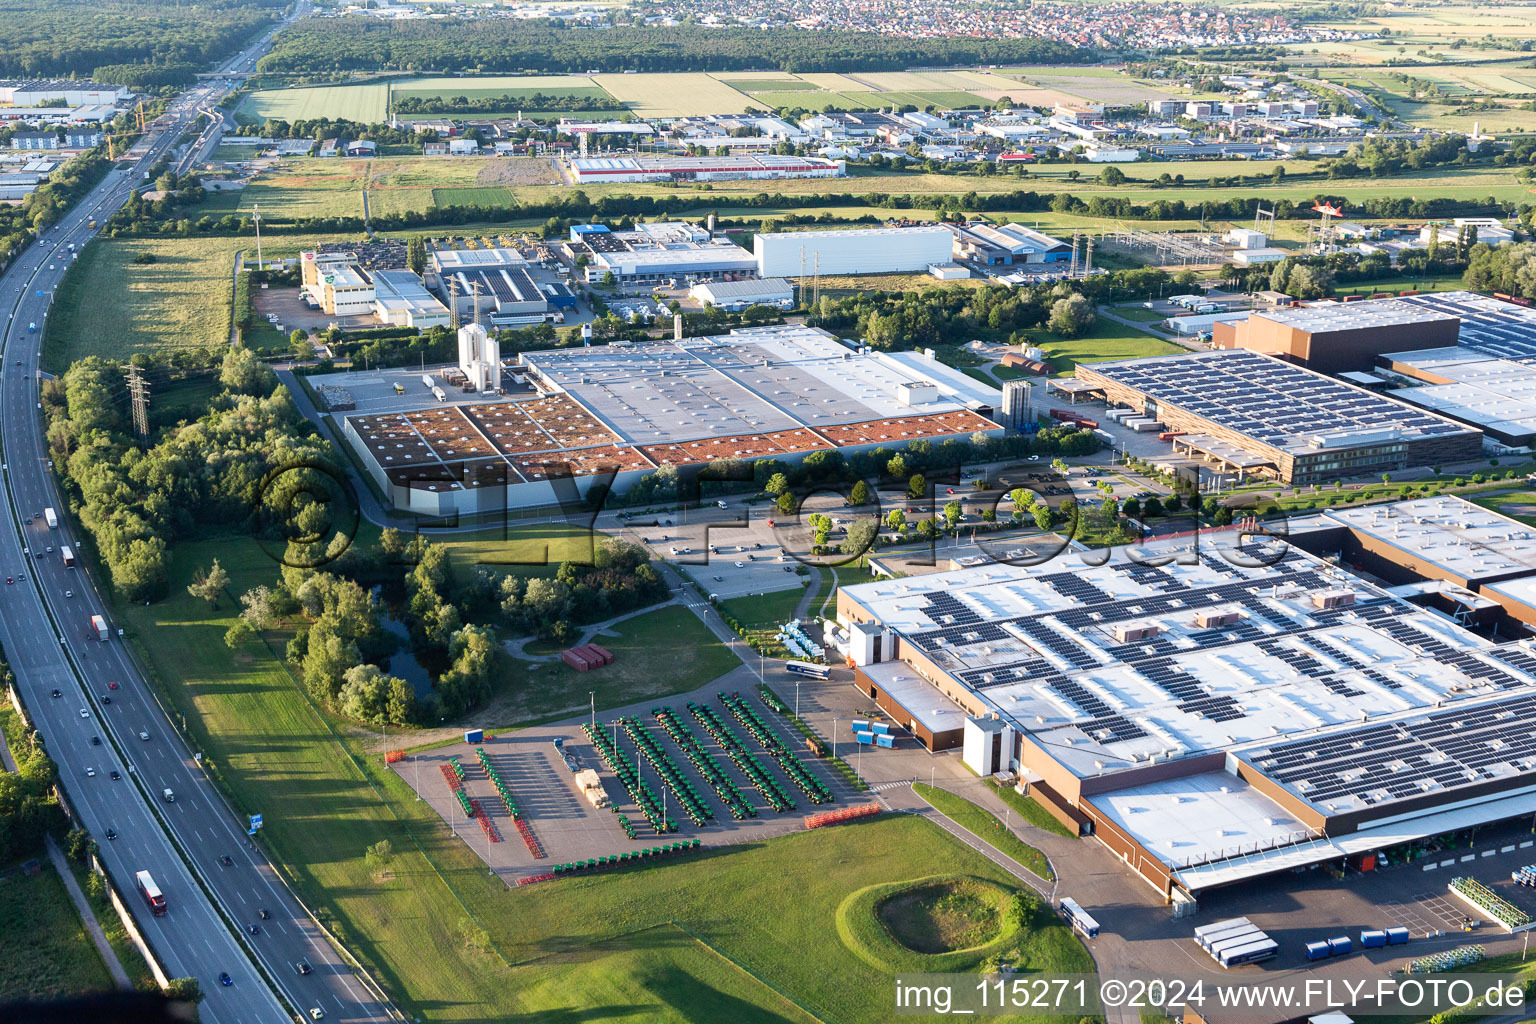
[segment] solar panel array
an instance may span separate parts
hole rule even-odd
[[[1147,396],[1161,406],[1172,406],[1271,447],[1287,451],[1304,450],[1317,435],[1362,434],[1393,430],[1406,439],[1461,432],[1468,429],[1391,399],[1368,393],[1277,359],[1245,350],[1231,350],[1093,365],[1091,370]]]
[[[1445,708],[1420,717],[1269,746],[1240,755],[1256,768],[1318,806],[1341,801],[1370,807],[1536,770],[1536,694],[1527,693],[1475,706]]]
[[[1405,296],[1400,301],[1458,316],[1461,320],[1459,344],[1495,356],[1523,362],[1536,361],[1536,310],[1465,291],[1454,291],[1442,293]]]

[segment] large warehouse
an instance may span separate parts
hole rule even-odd
[[[1230,350],[1080,365],[1075,369],[1076,389],[1088,388],[1112,404],[1127,405],[1153,417],[1181,436],[1172,439],[1176,449],[1249,476],[1269,476],[1287,483],[1303,484],[1476,459],[1481,455],[1482,432],[1271,357],[1244,350]]]
[[[953,236],[947,227],[937,226],[855,229],[756,234],[754,241],[757,274],[763,277],[796,277],[813,275],[852,275],[926,271],[929,266],[952,262]]]
[[[646,156],[576,157],[568,161],[576,184],[639,182],[754,180],[839,177],[846,173],[844,162],[817,157],[782,156],[767,154],[735,154],[724,156]]]
[[[899,448],[911,440],[999,436],[1003,430],[992,420],[1001,397],[997,390],[931,361],[857,353],[824,331],[798,326],[741,329],[720,337],[523,353],[513,373],[526,379],[532,390],[506,400],[418,406],[434,397],[424,391],[413,409],[346,416],[342,429],[368,471],[397,507],[433,516],[573,502],[608,473],[608,486],[619,493],[662,465],[695,466],[718,460],[800,459],[813,450]]]
[[[705,228],[681,222],[642,223],[632,231],[613,231],[602,225],[579,225],[572,227],[570,238],[564,245],[565,255],[574,264],[585,258],[587,281],[598,284],[611,272],[616,287],[629,292],[670,286],[675,279],[690,284],[705,280],[733,279],[757,275],[757,261],[750,252],[723,237],[716,237]]]
[[[1275,538],[1237,547],[1237,530],[1170,539],[1114,551],[1104,564],[1057,560],[1030,566],[991,561],[982,566],[841,588],[836,617],[849,636],[857,685],[924,742],[939,748],[982,736],[968,751],[1000,750],[977,770],[1016,770],[1045,808],[1114,849],[1134,871],[1171,899],[1280,872],[1372,854],[1431,836],[1536,813],[1536,660],[1522,643],[1497,643]]]
[[[1382,353],[1396,350],[1427,349],[1456,344],[1460,320],[1456,314],[1393,298],[1355,303],[1329,303],[1253,313],[1241,322],[1215,324],[1211,347],[1219,349],[1236,348],[1273,355],[1324,373],[1370,370]]]

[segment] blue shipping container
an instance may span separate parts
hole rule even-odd
[[[874,736],[874,741],[877,746],[885,748],[893,748],[894,737],[884,734],[878,734]]]
[[[1360,943],[1362,948],[1371,948],[1384,947],[1387,943],[1387,939],[1386,932],[1381,930],[1367,930],[1360,933]]]
[[[1339,936],[1328,941],[1334,955],[1344,955],[1352,952],[1353,948],[1353,941],[1347,936]]]
[[[874,733],[867,731],[855,731],[854,736],[856,742],[864,744],[869,744],[873,742]]]
[[[889,724],[882,722],[877,722],[870,725],[870,730],[878,734],[885,734],[889,732]]]
[[[477,744],[483,742],[483,729],[473,729],[471,730],[466,730],[464,734],[464,741],[467,743]]]
[[[1327,941],[1318,941],[1305,944],[1305,948],[1306,956],[1309,961],[1314,961],[1327,958],[1332,955],[1332,949]]]
[[[1400,926],[1396,926],[1385,929],[1385,933],[1388,945],[1393,945],[1407,943],[1410,939],[1410,932],[1408,928]]]
[[[855,733],[862,731],[871,731],[870,724],[867,720],[856,720],[852,721],[851,725],[852,729]]]

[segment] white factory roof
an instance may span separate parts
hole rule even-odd
[[[962,729],[967,717],[964,711],[904,662],[896,661],[867,665],[863,670],[872,682],[909,712],[912,718],[935,734]],[[896,724],[906,728],[905,721]]]
[[[874,358],[893,364],[914,375],[932,380],[945,398],[963,404],[976,403],[999,408],[1002,401],[1002,393],[1000,389],[989,386],[958,370],[918,352],[904,350],[903,352],[875,353]]]
[[[956,393],[952,384],[937,381],[928,369],[858,354],[821,329],[789,325],[735,330],[730,335],[630,345],[524,352],[522,362],[535,368],[551,386],[568,391],[621,436],[640,444],[670,443],[697,438],[755,434],[806,427],[817,428],[966,410],[966,403],[945,395]],[[927,382],[938,383],[939,400],[909,406],[898,397],[898,385]]]
[[[796,245],[810,245],[823,242],[838,242],[898,237],[903,235],[936,234],[950,235],[949,229],[941,225],[921,225],[917,226],[841,229],[794,232],[759,233],[754,239],[772,243],[792,243]]]
[[[1494,357],[1465,345],[1387,354],[1384,358],[1450,381],[1446,383],[1397,389],[1387,392],[1391,396],[1507,436],[1522,438],[1536,433],[1536,366],[1529,362]]]
[[[1258,317],[1311,333],[1359,329],[1395,325],[1411,325],[1442,321],[1452,315],[1397,299],[1380,299],[1349,303],[1323,303],[1280,310],[1269,310],[1253,313]]]
[[[466,249],[440,249],[432,251],[431,256],[438,267],[446,271],[525,265],[528,261],[515,249],[500,247],[470,250]]]
[[[793,293],[793,286],[784,278],[753,279],[739,280],[740,281],[706,281],[694,286],[693,292],[697,295],[717,303],[722,300],[737,301],[750,300],[757,297],[774,297]]]
[[[1395,599],[1386,592],[1277,541],[1227,559],[1235,533],[1204,534],[1198,556],[1187,539],[1151,542],[1136,550],[1118,549],[1100,566],[1066,554],[1034,566],[1002,563],[845,587],[845,595],[1018,727],[1062,765],[1084,778],[1211,752],[1236,751],[1374,725],[1488,691],[1477,679],[1505,679],[1503,690],[1536,691],[1536,680],[1497,660],[1485,660],[1492,645],[1441,616]],[[1324,812],[1339,813],[1363,797],[1331,793]],[[1150,638],[1120,640],[1117,627],[1153,627],[1159,631]],[[1354,603],[1324,609],[1319,598],[1338,593]],[[1234,614],[1231,623],[1198,624],[1201,614]]]
[[[1192,866],[1312,839],[1314,835],[1291,813],[1235,775],[1221,770],[1120,789],[1090,798],[1112,821],[1165,863],[1175,866]]]
[[[409,270],[378,270],[373,272],[375,291],[375,306],[389,312],[404,312],[416,317],[448,317],[448,308],[430,292],[415,273]]]
[[[1329,509],[1321,513],[1322,520],[1336,522],[1399,549],[1456,577],[1472,580],[1536,572],[1536,529],[1458,497],[1441,495],[1384,505]]]

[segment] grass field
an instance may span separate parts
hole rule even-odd
[[[192,238],[98,239],[87,245],[58,290],[53,314],[47,322],[43,353],[44,369],[60,373],[74,360],[93,354],[125,360],[136,352],[172,348],[218,348],[228,344],[235,254],[253,246],[250,238]],[[280,236],[264,240],[263,253],[266,258],[288,256],[323,241],[344,240],[343,236]],[[133,261],[141,255],[153,255],[155,262],[140,264]]]
[[[426,211],[434,207],[436,190],[476,189],[481,172],[496,166],[490,157],[435,158],[419,156],[354,159],[288,158],[240,191],[215,194],[199,208],[217,216],[227,212],[247,212],[258,205],[265,215],[289,217],[362,217],[362,188],[368,188],[371,211],[378,214]]]
[[[1067,339],[1048,331],[1030,332],[1030,343],[1045,350],[1057,376],[1069,375],[1076,364],[1174,354],[1187,350],[1130,327],[1101,318],[1089,332],[1079,338]]]
[[[500,186],[482,187],[434,188],[431,193],[433,204],[439,208],[451,206],[468,206],[472,205],[485,207],[508,206],[513,202],[512,193],[506,187]]]
[[[764,108],[763,104],[706,73],[677,73],[673,74],[596,75],[592,80],[617,99],[626,104],[639,117],[743,113],[749,110]]]
[[[260,650],[237,656],[221,644],[233,601],[217,614],[183,591],[192,573],[217,554],[232,577],[231,592],[269,579],[276,568],[249,543],[211,541],[178,547],[172,570],[172,598],[160,605],[117,610],[139,643],[175,708],[188,716],[194,739],[240,810],[267,809],[264,838],[305,896],[320,905],[351,947],[366,959],[408,1014],[428,1021],[533,1019],[589,1022],[835,1020],[853,1023],[884,1021],[885,1011],[867,996],[888,980],[839,943],[833,924],[835,909],[847,895],[869,885],[959,871],[1007,886],[1009,877],[926,822],[895,816],[758,843],[662,865],[509,890],[492,878],[400,780],[373,760],[355,759],[272,656]],[[1039,969],[1084,970],[1087,953],[1054,921],[1031,938]],[[385,837],[396,849],[389,880],[378,881],[362,863],[363,849]],[[634,635],[659,650],[648,671],[658,676],[673,669],[650,621]],[[584,705],[591,674],[585,674],[572,701]],[[623,665],[629,652],[604,639]]]
[[[254,91],[241,104],[237,115],[254,120],[279,119],[289,121],[318,119],[324,117],[370,123],[381,122],[387,118],[389,86],[383,83]]]
[[[972,802],[940,788],[920,783],[913,783],[913,789],[940,812],[964,829],[995,848],[1042,879],[1053,880],[1055,876],[1045,855],[1027,844],[1006,828],[1003,820]]]
[[[15,865],[8,865],[0,878],[0,951],[0,1004],[23,999],[60,999],[109,990],[113,986],[108,971],[68,896],[63,883],[45,856],[38,874],[27,876]]]

